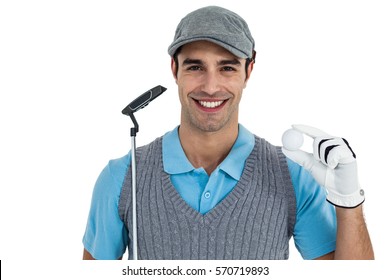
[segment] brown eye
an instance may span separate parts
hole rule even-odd
[[[224,66],[222,69],[222,71],[229,71],[227,72],[231,71],[235,71],[235,68],[234,68],[230,66]]]
[[[196,65],[192,66],[191,66],[187,68],[187,70],[192,71],[197,71],[201,70],[201,67],[199,66],[194,66]]]

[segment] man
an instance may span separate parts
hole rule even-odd
[[[177,27],[173,43],[169,46],[168,53],[172,56],[171,69],[178,86],[181,109],[180,126],[149,144],[137,149],[137,185],[138,259],[287,259],[289,255],[289,240],[293,235],[296,246],[304,259],[372,259],[374,255],[362,211],[364,195],[357,182],[356,165],[354,155],[347,142],[339,138],[333,138],[314,129],[303,126],[295,128],[314,137],[315,147],[314,156],[298,151],[283,150],[254,135],[238,122],[238,110],[241,97],[253,70],[255,59],[254,41],[246,23],[240,16],[223,8],[211,6],[199,9],[185,16]],[[99,177],[95,187],[87,226],[84,237],[84,259],[121,259],[128,245],[131,259],[131,216],[131,160],[129,154],[122,158],[110,161]]]

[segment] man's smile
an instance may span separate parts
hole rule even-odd
[[[229,99],[223,100],[199,100],[193,99],[199,108],[203,110],[203,111],[212,112],[218,111],[220,109],[227,103],[225,102]]]

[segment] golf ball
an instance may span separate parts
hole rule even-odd
[[[282,136],[282,143],[284,148],[288,150],[293,151],[300,149],[300,148],[303,144],[304,139],[302,133],[296,130],[292,129],[289,129],[285,131]]]

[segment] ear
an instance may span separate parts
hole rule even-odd
[[[250,77],[253,70],[255,61],[253,59],[248,66],[246,78],[245,83],[245,88],[246,86],[246,85]]]
[[[249,79],[251,74],[253,70],[255,61],[253,60],[252,60],[249,65],[248,67],[247,74],[247,80]]]
[[[175,62],[173,57],[171,57],[171,69],[173,76],[176,82],[177,80],[177,73],[176,75],[177,71],[177,66]]]

